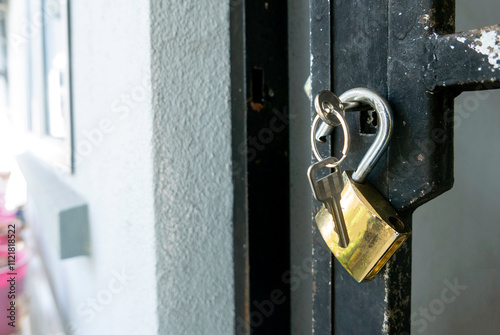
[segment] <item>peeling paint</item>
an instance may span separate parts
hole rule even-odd
[[[430,21],[430,15],[428,14],[424,14],[419,21],[419,23],[424,24]]]
[[[384,318],[382,326],[382,334],[388,334],[389,330],[389,310],[385,309],[384,314]],[[390,279],[390,270],[391,264],[389,263],[385,266],[385,270],[383,276],[384,282],[388,283]],[[388,303],[389,299],[389,286],[385,284],[385,293],[384,302]]]
[[[500,36],[497,30],[482,30],[480,36],[473,41],[472,43],[468,44],[469,48],[488,57],[488,62],[492,65],[494,69],[500,68]],[[457,37],[457,40],[462,43],[465,43],[466,39],[463,37]]]

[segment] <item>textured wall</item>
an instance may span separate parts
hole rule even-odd
[[[171,1],[151,0],[151,8],[154,132],[155,204],[156,218],[158,307],[160,334],[233,334],[234,305],[232,247],[232,191],[229,38],[229,1]]]

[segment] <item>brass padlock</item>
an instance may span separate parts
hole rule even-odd
[[[348,171],[343,173],[344,188],[342,192],[340,201],[350,242],[346,248],[341,248],[338,243],[339,237],[335,231],[334,223],[330,214],[325,208],[321,209],[316,216],[316,223],[326,243],[337,259],[344,267],[358,282],[369,281],[376,275],[411,233],[392,206],[370,183],[364,181],[386,149],[392,133],[392,112],[386,100],[373,90],[358,88],[346,92],[339,97],[343,103],[356,102],[370,105],[376,112],[378,119],[378,132],[374,142],[360,163],[355,172]],[[317,138],[325,134],[317,134]],[[325,132],[332,132],[326,128]]]

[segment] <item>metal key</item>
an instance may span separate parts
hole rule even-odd
[[[340,203],[341,193],[344,187],[342,173],[339,166],[334,167],[334,172],[318,180],[315,180],[315,175],[317,170],[326,167],[327,164],[335,164],[338,160],[334,157],[330,157],[314,164],[308,169],[308,176],[313,195],[319,202],[322,202],[331,215],[335,226],[335,230],[339,237],[339,246],[343,248],[347,247],[349,243],[349,239]]]
[[[340,113],[344,118],[345,114],[344,106],[340,100],[332,91],[324,90],[317,95],[314,100],[314,104],[316,112],[324,123],[332,127],[338,126],[340,124],[337,118],[331,111],[333,109]]]

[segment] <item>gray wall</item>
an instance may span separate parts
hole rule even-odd
[[[498,171],[500,164],[500,131],[500,91],[464,93],[455,100],[455,184],[453,189],[417,210],[414,217],[413,243],[412,334],[438,335],[449,334],[499,334],[500,321],[498,317],[500,305],[500,228],[498,211],[500,190]],[[500,23],[500,3],[495,0],[479,0],[473,1],[457,0],[457,32]],[[459,285],[455,293],[449,289],[456,281]]]
[[[154,126],[155,204],[156,218],[157,296],[159,307],[160,334],[234,334],[234,301],[232,217],[233,197],[231,155],[230,73],[229,46],[229,1],[171,1],[151,0],[153,98]]]

